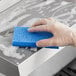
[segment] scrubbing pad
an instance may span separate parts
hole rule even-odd
[[[54,34],[47,32],[28,32],[28,30],[26,30],[30,27],[15,27],[14,29],[14,33],[12,45],[14,46],[25,47],[37,47],[36,44],[36,42],[42,39],[46,39],[54,36],[52,35]],[[56,46],[51,46],[48,48],[59,48]]]

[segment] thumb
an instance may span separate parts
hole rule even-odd
[[[36,44],[38,47],[44,47],[53,46],[57,46],[57,43],[55,37],[53,37],[49,39],[45,39],[37,41]]]

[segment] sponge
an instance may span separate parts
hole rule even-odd
[[[52,37],[53,37],[53,34],[48,32],[28,32],[28,30],[26,30],[30,27],[15,27],[14,29],[14,33],[12,43],[13,46],[26,47],[37,47],[36,44],[36,42],[40,40],[45,39]],[[49,46],[51,47],[47,47],[50,48],[58,48],[58,46]]]

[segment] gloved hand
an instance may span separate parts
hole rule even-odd
[[[52,38],[40,40],[35,44],[39,47],[55,46],[62,46],[71,45],[75,45],[76,43],[73,42],[76,42],[76,39],[73,39],[75,37],[76,38],[76,35],[75,35],[73,30],[71,28],[64,24],[59,22],[56,20],[52,18],[47,18],[49,19],[42,19],[38,21],[35,23],[33,24],[35,25],[31,25],[33,26],[29,28],[28,31],[31,32],[44,31],[50,32],[53,33],[54,36]]]

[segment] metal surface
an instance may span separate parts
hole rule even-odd
[[[61,70],[54,76],[61,76],[59,75],[64,76],[76,76],[76,58],[72,61]]]
[[[75,26],[76,24],[76,4],[75,0],[46,0],[48,1],[40,0],[22,0],[22,1],[6,10],[5,11],[0,13],[0,59],[1,61],[0,65],[3,70],[1,69],[0,68],[0,72],[6,75],[7,76],[18,76],[16,75],[25,76],[51,76],[55,74],[57,72],[63,67],[66,65],[72,60],[76,57],[76,48],[72,47],[63,47],[56,50],[56,49],[38,48],[33,48],[27,47],[23,48],[19,47],[13,47],[11,44],[12,40],[13,30],[14,26],[28,26],[32,25],[35,21],[41,18],[53,17],[62,22],[68,25],[69,26]],[[6,66],[6,70],[3,69],[5,69]],[[7,64],[2,64],[5,63]],[[14,72],[15,70],[15,74]]]
[[[7,9],[20,1],[21,0],[0,0],[0,12],[2,12],[6,10]]]

